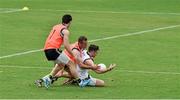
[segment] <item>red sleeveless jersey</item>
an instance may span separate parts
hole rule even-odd
[[[67,27],[62,24],[58,24],[60,25],[55,25],[51,31],[47,39],[46,40],[44,48],[44,50],[51,49],[59,49],[63,43],[63,36],[64,34],[62,32],[63,29],[67,29]]]
[[[80,57],[82,53],[82,49],[79,47],[78,42],[76,42],[70,45],[71,46],[71,50],[74,50],[75,49],[79,51],[80,53]],[[76,62],[76,61],[74,57],[75,56],[73,56],[66,50],[64,50],[65,54],[69,57],[71,61]]]

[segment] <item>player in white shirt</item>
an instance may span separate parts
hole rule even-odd
[[[104,86],[105,84],[105,82],[104,81],[100,79],[94,78],[91,76],[90,76],[88,72],[90,71],[88,70],[93,70],[95,72],[99,74],[105,73],[111,71],[116,65],[114,64],[110,64],[110,65],[107,69],[103,70],[96,69],[89,67],[84,67],[77,65],[77,70],[79,74],[80,79],[89,80],[91,81],[86,85],[91,86]],[[82,55],[82,59],[83,63],[89,66],[93,66],[95,65],[94,63],[94,59],[98,53],[99,49],[100,48],[96,45],[90,45],[88,49],[88,52],[87,50],[83,50]],[[67,72],[61,71],[55,76],[58,77],[66,77],[66,78],[68,77],[69,78],[67,82],[65,83],[71,83],[73,79],[67,69]]]

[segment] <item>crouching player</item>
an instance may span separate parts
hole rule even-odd
[[[68,57],[69,60],[77,65],[77,64],[82,66],[86,68],[98,69],[97,68],[99,67],[96,65],[92,65],[94,66],[83,64],[81,56],[82,56],[82,52],[85,48],[86,50],[87,44],[88,42],[86,37],[84,36],[80,36],[78,39],[78,41],[72,44],[70,44],[70,48],[72,53],[73,53],[73,55],[69,53],[66,49],[62,52],[66,57]],[[73,77],[73,81],[74,80],[78,81],[78,85],[82,87],[86,85],[87,85],[87,83],[91,80],[81,80],[79,77],[79,73],[78,75],[76,65],[75,68],[76,68],[75,71],[77,74],[78,78],[78,80],[75,78],[68,66],[66,64],[66,66],[69,70],[70,71],[69,74],[71,72],[71,77]],[[63,69],[64,69],[65,65],[63,64],[56,64],[55,67],[59,67],[60,68],[56,71],[55,76],[51,77],[51,83],[53,83],[53,82],[56,77],[57,73]],[[42,83],[45,81],[41,81],[44,79],[38,79],[40,80],[36,80],[35,83],[36,84],[38,85],[36,86],[42,87]]]
[[[97,73],[100,74],[108,72],[112,70],[116,65],[117,64],[110,64],[110,65],[107,69],[103,70],[98,69],[100,68],[94,69],[90,67],[81,66],[77,65],[77,70],[79,74],[79,76],[81,80],[91,80],[88,82],[89,83],[85,85],[89,86],[104,86],[105,84],[105,82],[104,81],[100,79],[94,78],[93,77],[89,75],[88,71],[91,70],[92,70]],[[95,66],[94,61],[94,59],[98,53],[99,49],[99,46],[95,45],[90,45],[88,49],[88,52],[87,50],[83,50],[82,55],[82,59],[84,64],[90,66]],[[73,82],[73,77],[72,79],[71,74],[67,69],[66,71],[68,72],[66,72],[62,70],[57,74],[56,75],[56,79],[61,77],[65,77],[68,78],[66,77],[70,78],[64,83],[69,84]]]

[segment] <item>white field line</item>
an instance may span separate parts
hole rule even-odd
[[[126,37],[136,35],[142,34],[150,32],[158,31],[168,29],[177,28],[175,27],[180,27],[180,23],[179,25],[173,25],[164,27],[156,28],[148,30],[136,32],[129,33],[120,35],[116,35],[108,37],[102,38],[91,40],[88,42],[95,42],[105,40],[113,39],[122,37]],[[16,53],[4,56],[1,56],[0,59],[9,58],[11,57],[23,55],[36,52],[42,51],[44,49],[38,49],[36,50],[32,50],[24,52]]]
[[[51,9],[33,9],[31,10],[42,11],[55,11],[64,12],[68,12],[83,13],[101,13],[116,14],[137,14],[152,15],[178,15],[179,17],[180,13],[172,13],[158,12],[139,12],[125,11],[98,11],[84,10],[65,10]]]
[[[25,10],[19,9],[4,9],[4,12],[3,9],[0,9],[0,14],[3,13],[3,14],[6,13],[11,13],[24,11]]]
[[[101,13],[116,14],[135,14],[150,15],[175,15],[179,16],[180,14],[180,13],[174,13],[168,12],[170,13],[166,12],[139,12],[125,11],[100,11],[86,10],[67,10],[53,9],[31,9],[30,7],[30,10],[39,11],[54,11],[58,12],[56,11],[63,12],[68,12],[83,13]],[[12,8],[0,8],[0,10],[6,10],[4,11],[0,11],[0,13],[10,13],[24,11],[22,9]],[[10,11],[7,11],[8,10]]]
[[[131,33],[124,34],[120,35],[117,35],[109,37],[103,38],[92,40],[90,40],[90,42],[94,42],[99,41],[112,39],[117,38],[130,36],[142,34],[146,33],[151,32],[162,30],[169,29],[173,28],[180,27],[180,23],[179,25],[175,25],[164,27],[156,28],[148,30],[142,31]]]
[[[32,50],[18,53],[16,53],[4,56],[1,56],[0,59],[13,57],[14,56],[18,56],[27,54],[41,51],[44,49],[38,49],[36,50]]]
[[[133,70],[123,70],[119,69],[121,70],[117,70],[115,71],[123,72],[132,73],[136,73],[149,74],[167,74],[176,75],[180,75],[180,73],[176,72],[161,72],[147,71],[141,71],[135,70],[137,71]]]
[[[115,70],[113,71],[123,72],[130,73],[134,73],[149,74],[160,74],[175,75],[180,75],[180,73],[176,72],[169,72],[155,71],[143,71],[141,70],[142,71],[138,70],[134,71],[136,70],[132,70],[118,69],[120,70]],[[14,68],[29,69],[44,69],[42,70],[49,69],[53,69],[49,67],[35,67],[25,66],[11,65],[0,65],[0,68]]]
[[[27,66],[13,65],[0,65],[0,68],[16,68],[29,69],[53,69],[49,67],[33,67]]]

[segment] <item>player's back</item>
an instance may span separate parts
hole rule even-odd
[[[46,40],[44,48],[44,50],[51,49],[59,49],[63,43],[63,39],[64,33],[63,35],[62,30],[68,28],[62,24],[57,24],[59,25],[55,25],[51,31],[47,39]]]

